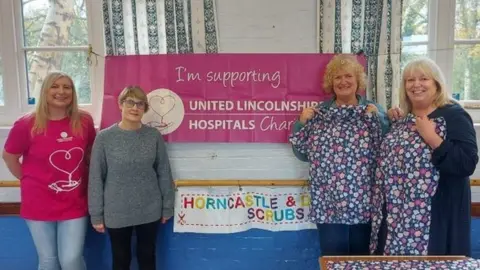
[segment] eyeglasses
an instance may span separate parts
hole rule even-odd
[[[124,105],[125,104],[127,108],[133,108],[136,104],[137,109],[144,109],[146,105],[147,104],[143,101],[135,102],[134,100],[128,99],[124,101]]]

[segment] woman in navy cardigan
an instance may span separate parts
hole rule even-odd
[[[378,254],[393,255],[461,255],[470,256],[471,252],[470,228],[471,218],[471,200],[470,177],[475,170],[478,160],[476,135],[471,117],[459,104],[449,98],[446,90],[444,77],[439,68],[433,61],[427,58],[421,58],[408,63],[403,72],[400,94],[400,108],[389,109],[388,116],[393,122],[381,145],[378,162],[376,199],[379,203],[377,215],[373,217],[371,251]]]

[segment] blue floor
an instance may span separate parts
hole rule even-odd
[[[318,270],[318,254],[319,250],[316,230],[308,230],[293,232],[272,232],[260,230],[251,230],[246,232],[231,234],[172,234],[172,221],[160,228],[157,257],[159,269],[164,270],[197,270],[245,270],[266,270],[270,269],[281,270]],[[0,217],[0,270],[36,270],[37,259],[34,247],[27,228],[23,220],[17,217]],[[87,237],[85,252],[88,270],[111,270],[110,261],[111,256],[108,237],[90,230]],[[472,224],[472,240],[473,258],[480,258],[480,219],[473,219]],[[137,270],[137,265],[133,263],[132,269]]]

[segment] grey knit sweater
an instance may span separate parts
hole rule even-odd
[[[164,217],[173,217],[174,197],[173,182],[169,160],[164,142],[160,133],[152,127],[144,126],[137,130],[132,131],[119,128],[117,123],[109,127],[99,132],[95,140],[92,151],[89,174],[88,197],[89,210],[93,225],[102,223],[109,228],[118,228],[137,225],[152,222]]]

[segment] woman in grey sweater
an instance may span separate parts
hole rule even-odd
[[[103,233],[107,230],[110,237],[112,251],[113,269],[117,270],[130,269],[131,257],[131,238],[134,229],[137,237],[137,255],[140,270],[155,270],[156,237],[159,222],[164,223],[173,216],[174,198],[173,180],[165,144],[161,135],[156,129],[142,124],[141,120],[144,113],[149,109],[147,97],[143,90],[138,87],[127,87],[119,94],[119,106],[122,112],[122,117],[121,121],[99,132],[93,146],[90,165],[88,197],[89,209],[92,224],[96,231]]]

